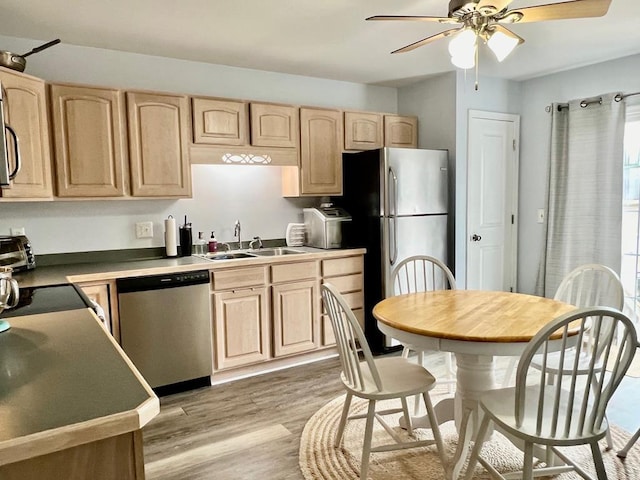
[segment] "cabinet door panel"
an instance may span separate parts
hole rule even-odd
[[[273,297],[273,321],[274,353],[275,357],[312,350],[318,348],[317,308],[318,304],[316,300],[318,288],[316,280],[289,284],[274,285],[272,289]]]
[[[383,118],[381,114],[361,112],[345,112],[345,150],[367,150],[379,148],[383,147]]]
[[[255,146],[296,148],[298,144],[299,132],[299,127],[298,108],[291,106],[255,103],[251,103],[250,107],[251,127],[251,144]]]
[[[19,138],[19,144],[21,156],[21,170],[12,182],[11,187],[1,189],[3,198],[52,198],[53,194],[52,184],[50,147],[46,100],[45,85],[44,81],[17,73],[1,70],[0,75],[4,96],[4,110],[6,123],[14,129]],[[15,154],[13,150],[12,143],[8,141],[9,161],[11,171],[15,166]]]
[[[234,291],[214,293],[214,336],[216,369],[232,368],[268,360],[270,356],[269,345],[270,332],[268,318],[267,289],[263,287]]]
[[[301,124],[301,194],[320,194],[325,195],[329,194],[342,195],[342,116],[341,111],[300,108]]]
[[[199,144],[230,145],[248,145],[248,105],[242,101],[206,98],[192,98],[193,114],[193,123],[194,143]]]
[[[125,176],[127,157],[125,147],[126,131],[124,123],[124,102],[122,93],[116,90],[77,86],[52,85],[50,90],[55,150],[55,162],[57,178],[57,195],[61,197],[109,197],[125,195]]]
[[[385,140],[384,142],[386,147],[417,148],[418,143],[417,134],[417,117],[412,117],[393,115],[385,115],[384,120],[384,134]]]
[[[160,196],[189,197],[191,194],[190,167],[188,156],[188,101],[186,96],[164,95],[136,92],[127,92],[127,107],[128,113],[132,192],[133,196]]]

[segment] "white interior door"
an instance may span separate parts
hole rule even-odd
[[[469,115],[468,146],[467,207],[467,289],[516,291],[516,278],[517,256],[516,250],[517,220],[517,208],[519,117],[515,115],[476,111],[470,110]]]

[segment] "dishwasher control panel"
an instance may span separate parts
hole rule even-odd
[[[148,290],[182,287],[192,285],[204,284],[209,282],[209,271],[205,270],[198,270],[198,271],[147,276],[119,279],[115,282],[119,293],[123,293]]]

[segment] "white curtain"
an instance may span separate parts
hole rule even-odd
[[[596,100],[583,107],[580,100],[570,102],[568,108],[554,104],[552,110],[551,150],[548,183],[546,241],[544,245],[536,289],[538,295],[552,297],[563,277],[577,266],[588,263],[604,264],[619,273],[621,262],[621,234],[622,212],[624,112],[624,102],[614,101],[615,94],[602,95],[600,103]]]

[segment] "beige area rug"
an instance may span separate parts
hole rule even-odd
[[[336,449],[333,444],[344,400],[343,395],[333,400],[319,410],[307,423],[302,434],[299,455],[300,467],[305,480],[358,480],[365,420],[352,420],[347,423],[342,448]],[[401,479],[432,480],[441,480],[445,478],[444,471],[436,452],[435,446],[383,453],[371,454],[369,478],[373,480],[397,480]],[[626,444],[631,435],[614,426],[611,431],[615,449],[606,453],[603,446],[603,455],[609,480],[640,480],[640,450],[638,446],[632,448],[624,462],[617,457],[615,452]],[[523,454],[499,433],[494,433],[492,440],[483,446],[483,457],[489,459],[498,471],[504,472],[521,469]],[[567,454],[595,477],[594,470],[589,447],[578,446],[565,449]],[[448,459],[453,457],[457,436],[453,422],[447,422],[441,428]],[[388,443],[392,441],[377,421],[374,430],[373,445]],[[350,413],[366,413],[366,401],[354,397]],[[491,479],[490,475],[479,465],[476,469],[474,479]],[[559,480],[582,479],[574,472],[569,472],[552,478]],[[432,438],[429,430],[421,429],[414,431],[420,439]],[[390,425],[397,425],[397,418],[389,418]],[[441,397],[431,394],[434,404]],[[397,431],[408,437],[399,427],[395,427]]]

